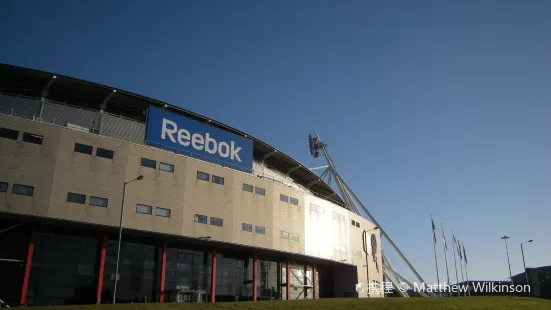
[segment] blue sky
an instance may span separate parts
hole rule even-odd
[[[429,215],[456,232],[468,250],[470,279],[501,280],[509,277],[502,234],[511,235],[509,247],[513,274],[523,271],[519,242],[532,238],[536,241],[525,248],[527,266],[551,265],[551,224],[551,121],[551,2],[547,1],[156,1],[0,1],[0,62],[29,67],[85,79],[159,99],[234,126],[282,150],[308,166],[323,163],[308,156],[306,136],[314,127],[325,141],[340,172],[419,271],[428,281],[436,281]],[[441,274],[445,273],[443,255],[439,247]]]

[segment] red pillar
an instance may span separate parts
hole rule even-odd
[[[97,292],[97,299],[96,304],[100,304],[101,302],[101,298],[103,282],[104,272],[105,259],[106,255],[106,235],[104,235],[102,240],[100,258],[100,265],[98,277]]]
[[[257,258],[256,254],[254,254],[253,263],[253,301],[256,301],[257,299]]]
[[[160,289],[160,293],[159,302],[162,303],[164,302],[165,281],[166,271],[166,244],[163,244],[162,253],[161,266],[161,270]]]
[[[213,303],[215,302],[215,298],[216,278],[216,250],[214,247],[212,250],[211,275],[210,302]]]
[[[289,261],[287,261],[286,270],[286,299],[289,300],[290,300],[290,266]]]
[[[317,284],[316,277],[317,279],[316,274],[316,264],[314,264],[313,267],[313,299],[315,302],[316,298],[316,291],[317,293],[316,284]]]
[[[26,298],[27,292],[30,273],[31,271],[33,254],[34,250],[35,236],[36,229],[34,225],[33,225],[31,229],[31,235],[28,248],[28,252],[26,262],[23,284],[20,302],[20,307],[24,307],[26,303]]]

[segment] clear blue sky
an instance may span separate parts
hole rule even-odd
[[[501,280],[508,276],[503,234],[511,235],[509,247],[513,274],[523,271],[519,242],[535,238],[526,248],[527,266],[551,265],[551,1],[150,1],[5,1],[0,1],[0,62],[40,69],[92,81],[156,98],[224,122],[251,134],[284,151],[308,166],[322,163],[309,157],[306,135],[315,127],[327,144],[339,170],[426,279],[435,282],[430,213],[448,229],[454,229],[468,249],[470,279]],[[439,247],[441,273],[445,273],[442,251]]]

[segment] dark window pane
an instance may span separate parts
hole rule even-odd
[[[149,159],[145,158],[141,158],[141,166],[142,166],[150,168],[156,169],[156,161],[154,160]]]
[[[251,192],[252,194],[253,190],[253,186],[248,184],[243,183],[243,189],[244,191]]]
[[[298,199],[291,197],[290,199],[290,203],[294,205],[298,205]]]
[[[210,179],[210,175],[206,173],[199,171],[197,171],[197,179],[203,180],[205,181],[209,181]]]
[[[288,202],[289,198],[287,195],[281,194],[280,195],[280,201],[287,202]]]
[[[95,206],[103,207],[107,208],[108,204],[108,199],[104,198],[91,196],[90,199],[90,205]]]
[[[255,192],[256,194],[264,196],[265,194],[265,189],[259,187],[255,187]]]
[[[355,226],[355,221],[353,220],[351,220],[352,226]]]
[[[92,155],[93,151],[93,146],[77,143],[75,143],[74,151],[77,152]]]
[[[29,196],[33,196],[34,191],[34,187],[33,186],[29,186],[17,184],[14,184],[12,189],[12,193],[15,194]]]
[[[210,217],[210,224],[216,226],[223,226],[223,219],[212,217]]]
[[[265,234],[265,227],[257,226],[255,226],[255,233],[260,234]]]
[[[156,208],[156,211],[155,215],[157,216],[166,217],[170,217],[171,211],[170,209],[162,208]]]
[[[360,223],[358,222],[356,222],[356,227],[359,228],[360,228]]]
[[[67,201],[70,202],[82,204],[85,204],[86,200],[86,195],[75,193],[68,192],[67,197]]]
[[[194,217],[194,222],[205,224],[207,224],[208,217],[204,215],[195,214]]]
[[[145,205],[137,204],[136,208],[136,212],[138,213],[147,214],[152,214],[152,207],[147,205]]]
[[[8,183],[6,182],[0,182],[0,192],[7,192],[8,188]]]
[[[114,157],[114,151],[106,149],[100,148],[98,147],[96,151],[96,156],[105,158],[109,159],[113,159]]]
[[[213,175],[212,178],[212,182],[218,184],[224,185],[224,178],[222,177],[217,176]]]
[[[243,231],[252,232],[252,224],[242,223],[242,229]]]
[[[26,142],[30,143],[39,144],[41,145],[43,141],[43,136],[29,133],[24,133],[23,136],[23,141]]]
[[[2,127],[0,127],[0,137],[14,140],[17,140],[18,138],[19,131],[6,128]]]

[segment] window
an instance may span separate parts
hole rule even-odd
[[[298,199],[291,197],[290,198],[290,203],[294,205],[298,205]]]
[[[114,151],[106,149],[100,148],[98,147],[96,151],[96,156],[109,159],[113,159],[114,157]]]
[[[253,186],[248,184],[243,183],[243,191],[251,192],[252,194],[253,190]]]
[[[260,234],[265,234],[265,227],[259,226],[255,226],[255,233]]]
[[[174,172],[174,165],[166,163],[160,162],[159,167],[160,170],[172,173]]]
[[[99,197],[92,196],[91,195],[89,204],[93,206],[103,207],[107,208],[108,204],[108,199]]]
[[[80,153],[92,155],[93,151],[93,146],[77,143],[75,143],[74,151]]]
[[[15,194],[29,196],[33,196],[34,191],[34,187],[33,186],[29,186],[17,184],[13,184],[12,193]]]
[[[139,204],[137,204],[136,207],[136,212],[139,213],[143,214],[147,214],[151,215],[152,213],[152,206],[145,205]]]
[[[280,195],[280,201],[287,202],[288,202],[289,198],[287,195],[281,194]]]
[[[295,241],[299,241],[299,235],[297,234],[289,233],[289,239]]]
[[[356,224],[354,220],[351,220],[351,221],[352,226],[356,226],[354,225]]]
[[[212,178],[212,182],[217,184],[224,185],[224,178],[222,177],[217,176],[213,175]]]
[[[289,239],[289,233],[284,231],[281,231],[280,234],[280,238]]]
[[[360,223],[358,222],[356,222],[356,227],[359,228],[360,228]]]
[[[8,188],[8,183],[6,182],[0,182],[0,192],[7,192]]]
[[[198,223],[207,224],[208,218],[207,216],[203,215],[195,214],[194,217],[194,222]]]
[[[199,171],[197,171],[197,179],[207,181],[209,181],[210,177],[210,175],[206,173]]]
[[[9,139],[16,140],[18,139],[19,131],[6,128],[2,127],[0,127],[0,137]]]
[[[242,223],[242,229],[243,231],[252,232],[252,224]]]
[[[219,226],[223,226],[223,219],[214,217],[210,217],[210,225]]]
[[[85,204],[86,202],[86,195],[75,193],[68,192],[67,197],[67,202],[77,203],[81,204]]]
[[[156,169],[156,161],[154,160],[149,159],[145,158],[141,158],[141,166],[147,167],[149,168]]]
[[[166,208],[156,208],[156,210],[155,215],[157,216],[166,217],[170,217],[171,213],[171,210]]]
[[[43,140],[43,136],[34,134],[28,133],[25,132],[23,135],[23,141],[25,142],[42,145]]]
[[[255,188],[255,192],[256,194],[264,196],[265,194],[265,190],[264,188],[256,187]]]

